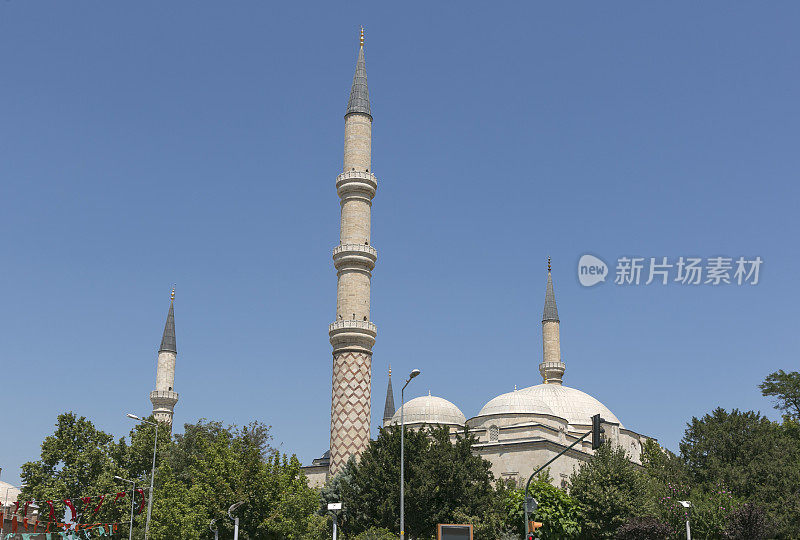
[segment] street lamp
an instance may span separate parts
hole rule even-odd
[[[401,390],[401,416],[401,463],[400,492],[400,540],[405,540],[404,521],[404,390],[411,380],[418,376],[421,373],[419,369],[413,369]]]
[[[215,526],[216,519],[212,519],[209,525],[209,527],[210,531],[214,533],[214,536],[215,540],[218,540],[218,529],[216,525]]]
[[[150,489],[149,493],[147,514],[146,519],[145,536],[145,540],[148,540],[153,498],[154,474],[157,448],[158,428],[158,422],[151,422],[129,412],[126,416],[134,420],[147,424],[155,426],[155,436],[153,456],[151,474]]]
[[[686,518],[686,532],[687,540],[691,540],[690,522],[688,509],[692,507],[691,501],[678,501],[683,507],[687,509]]]
[[[135,486],[135,480],[131,480],[123,478],[119,476],[114,476],[115,479],[130,483],[132,484],[131,495],[131,510],[129,532],[129,540],[132,540],[132,533],[134,510]]]
[[[338,513],[338,511],[342,510],[342,502],[337,502],[335,503],[328,503],[327,508],[332,513],[333,517],[333,527],[332,540],[337,540]]]
[[[229,507],[228,511],[228,515],[230,519],[234,520],[234,540],[238,540],[239,520],[238,516],[234,517],[232,514],[238,507],[242,505],[246,501],[242,501],[233,504]]]

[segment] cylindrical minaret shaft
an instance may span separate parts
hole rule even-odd
[[[336,321],[329,326],[329,335],[333,350],[332,402],[331,411],[330,474],[335,474],[352,457],[357,458],[369,443],[371,418],[371,360],[377,327],[370,321],[370,296],[371,276],[378,254],[371,244],[371,205],[377,186],[377,179],[371,172],[371,132],[372,122],[365,66],[362,28],[361,45],[345,118],[344,162],[343,171],[335,180],[341,206],[340,244],[333,251],[334,265],[337,271],[337,294]]]
[[[548,275],[542,323],[543,347],[543,359],[539,366],[539,370],[545,384],[561,384],[566,365],[561,361],[560,342],[560,323],[554,293],[551,271],[550,259],[548,257]]]
[[[171,293],[170,305],[160,347],[158,352],[156,381],[155,390],[150,393],[150,399],[153,405],[153,417],[158,421],[172,424],[174,407],[179,397],[178,393],[173,391],[176,359],[177,354],[175,334],[174,315],[174,287]]]

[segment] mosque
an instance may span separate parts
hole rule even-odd
[[[333,263],[337,273],[337,294],[336,317],[327,330],[333,350],[330,450],[303,469],[312,486],[321,486],[352,458],[357,458],[369,445],[371,426],[371,377],[372,348],[376,340],[377,328],[370,318],[370,295],[372,271],[376,264],[378,254],[371,241],[371,207],[378,185],[378,178],[371,171],[371,135],[372,121],[364,54],[364,37],[362,29],[355,73],[345,114],[344,161],[342,172],[336,177],[335,184],[341,207],[340,243],[332,250]],[[648,437],[626,428],[607,407],[587,393],[563,385],[565,367],[560,352],[559,319],[549,261],[542,321],[543,357],[539,367],[543,383],[500,395],[489,400],[476,415],[468,419],[458,407],[446,399],[431,395],[411,399],[403,406],[405,423],[411,430],[430,425],[448,426],[453,437],[467,429],[478,439],[473,450],[489,461],[497,478],[523,482],[536,469],[591,429],[591,417],[599,413],[603,419],[607,439],[627,450],[633,463],[640,463],[641,445]],[[155,388],[149,395],[155,419],[171,425],[179,394],[173,389],[177,354],[174,312],[175,291],[173,287],[161,343],[158,350]],[[587,439],[549,466],[554,485],[562,486],[577,465],[592,458],[591,442]],[[400,411],[395,409],[390,370],[382,426],[400,424]],[[0,483],[6,494],[1,510],[7,516],[19,490],[10,484]]]
[[[362,28],[356,67],[345,115],[344,160],[342,172],[336,177],[335,184],[341,207],[340,243],[333,250],[333,263],[337,273],[337,295],[336,318],[329,326],[329,337],[333,350],[330,450],[303,469],[312,485],[321,486],[351,458],[357,458],[370,442],[372,349],[376,340],[377,328],[370,318],[370,292],[372,272],[376,264],[378,254],[371,241],[371,209],[378,185],[378,178],[371,171],[371,131],[373,119],[371,112],[364,55],[364,37]],[[562,384],[566,367],[561,358],[559,329],[560,324],[549,260],[542,322],[543,356],[539,368],[543,383],[500,395],[489,400],[475,416],[467,418],[459,408],[445,398],[429,395],[412,399],[403,405],[405,423],[411,430],[430,425],[448,426],[453,436],[467,430],[478,439],[474,451],[490,462],[496,477],[523,483],[531,473],[591,429],[591,417],[598,413],[604,419],[605,439],[626,449],[632,462],[639,464],[642,444],[648,437],[626,428],[610,410],[591,395]],[[568,477],[579,464],[592,458],[591,443],[587,438],[549,466],[554,485],[564,487]],[[390,371],[382,426],[400,424],[400,411],[395,409]]]
[[[376,340],[377,328],[370,318],[370,295],[372,271],[376,266],[377,254],[370,237],[372,201],[377,191],[378,179],[371,170],[371,135],[372,121],[364,54],[364,38],[362,30],[355,73],[345,114],[344,161],[342,172],[336,177],[335,184],[341,207],[340,242],[332,251],[333,264],[337,272],[337,294],[336,319],[329,325],[328,334],[333,351],[330,450],[303,469],[312,486],[322,485],[352,458],[358,458],[370,442],[371,422],[372,348]],[[411,399],[403,406],[405,423],[411,430],[430,425],[448,426],[453,437],[467,430],[478,439],[474,451],[489,461],[497,478],[524,482],[533,471],[591,429],[591,417],[597,413],[603,417],[606,439],[628,450],[632,463],[640,463],[641,446],[647,437],[624,427],[616,415],[591,395],[563,384],[565,368],[560,349],[560,324],[549,259],[542,324],[543,356],[539,368],[543,383],[491,398],[475,416],[468,418],[448,399],[431,395]],[[155,389],[150,394],[155,419],[171,425],[179,395],[173,389],[177,352],[175,330],[173,288],[161,343],[158,351]],[[563,486],[575,467],[592,456],[591,443],[587,438],[551,465],[550,474],[555,485]],[[400,424],[400,413],[395,407],[390,370],[382,426]]]

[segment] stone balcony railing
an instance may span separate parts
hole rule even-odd
[[[539,368],[542,369],[562,369],[566,368],[564,363],[559,361],[560,362],[542,362],[539,364]]]
[[[363,171],[348,171],[338,175],[336,179],[336,186],[338,195],[342,198],[354,196],[360,196],[372,199],[375,195],[377,188],[377,179],[375,175],[371,173]]]
[[[334,265],[337,270],[341,270],[348,267],[365,268],[370,271],[374,268],[377,258],[377,250],[371,246],[366,244],[340,244],[333,249],[333,257]]]
[[[155,406],[156,404],[173,405],[177,402],[179,398],[179,393],[172,391],[167,391],[155,390],[150,393],[150,399]]]
[[[330,341],[335,349],[352,348],[363,350],[370,350],[374,344],[377,333],[377,329],[376,325],[369,321],[355,320],[339,320],[329,325],[329,333]]]

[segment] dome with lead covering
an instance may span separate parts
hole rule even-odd
[[[488,402],[480,411],[477,416],[499,415],[506,414],[554,414],[546,402],[535,396],[520,390],[513,390],[515,391],[499,395]]]
[[[408,425],[412,424],[451,425],[463,427],[467,419],[457,406],[445,399],[434,396],[428,395],[415,398],[405,403],[403,407],[404,411],[404,423]],[[399,408],[393,416],[391,420],[391,424],[399,424],[401,412]]]
[[[541,384],[518,391],[541,401],[547,405],[553,415],[566,419],[570,424],[591,425],[591,417],[598,413],[605,421],[622,425],[618,418],[604,405],[600,401],[588,394],[576,389],[558,384]]]

